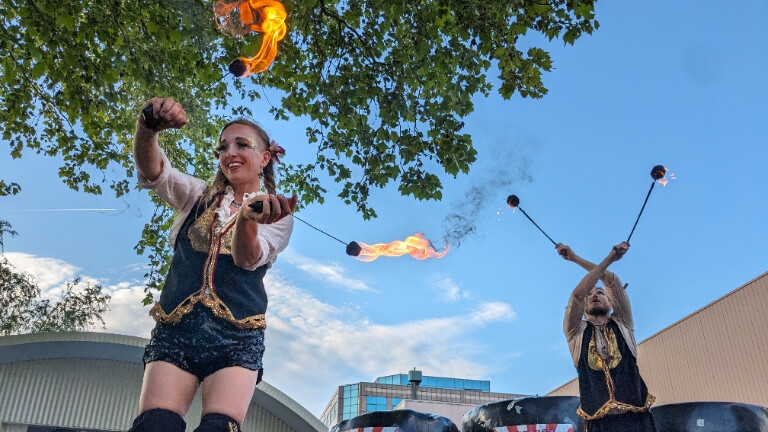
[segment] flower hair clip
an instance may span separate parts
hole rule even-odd
[[[280,155],[284,155],[286,154],[285,149],[278,145],[276,141],[272,140],[270,142],[269,149],[268,149],[271,155],[275,160],[275,162],[279,164],[280,162],[280,158],[279,160]]]

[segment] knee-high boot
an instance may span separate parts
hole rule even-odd
[[[227,415],[216,413],[210,413],[203,416],[199,425],[194,432],[241,432],[240,426],[236,421]]]
[[[170,410],[160,408],[156,408],[142,412],[139,416],[134,419],[133,425],[128,432],[185,432],[186,428],[186,423],[180,415]]]

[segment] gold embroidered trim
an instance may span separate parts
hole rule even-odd
[[[231,254],[232,229],[236,223],[234,218],[216,233],[217,216],[212,205],[189,227],[188,236],[195,250],[208,252],[203,271],[203,282],[201,288],[177,305],[172,312],[167,315],[158,301],[148,313],[158,322],[168,324],[177,324],[183,316],[190,312],[197,302],[211,309],[214,315],[229,322],[242,329],[253,329],[266,328],[265,314],[259,314],[240,319],[236,319],[226,304],[217,296],[214,283],[214,272],[220,252],[221,253]]]
[[[266,328],[265,314],[259,314],[247,317],[239,320],[235,318],[227,306],[213,293],[206,297],[202,289],[190,296],[181,303],[170,313],[166,314],[159,302],[154,305],[149,314],[158,322],[166,324],[175,324],[179,322],[183,316],[190,312],[196,303],[200,303],[205,306],[211,309],[214,315],[231,323],[242,329],[253,329]]]
[[[596,332],[600,331],[601,329],[595,326],[588,348],[588,364],[591,369],[596,370],[603,370],[607,360],[607,368],[612,369],[618,366],[622,358],[621,352],[619,350],[616,336],[612,329],[606,326],[602,328],[602,333],[604,338],[607,342],[607,346],[609,350],[609,358],[604,360],[597,352]]]
[[[608,415],[617,414],[621,414],[629,412],[639,413],[643,412],[647,412],[655,401],[655,397],[648,393],[645,403],[642,407],[639,407],[617,401],[613,399],[609,400],[592,415],[588,414],[582,410],[581,406],[578,408],[577,413],[580,417],[586,421],[598,420]]]
[[[211,240],[221,235],[221,238],[216,240],[221,243],[218,247],[220,253],[231,255],[231,248],[233,237],[233,231],[230,229],[234,226],[236,218],[232,218],[229,222],[222,227],[217,235],[216,231],[218,216],[216,210],[221,201],[220,199],[216,201],[217,205],[211,204],[190,226],[188,230],[188,237],[194,250],[201,252],[209,251],[209,247],[216,242]]]

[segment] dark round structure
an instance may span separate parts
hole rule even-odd
[[[425,413],[404,409],[405,410],[376,411],[360,415],[341,422],[331,428],[329,432],[341,432],[365,428],[381,427],[388,428],[396,427],[399,432],[459,432],[458,427],[448,418],[435,414]]]
[[[362,250],[361,246],[357,243],[357,242],[353,241],[346,245],[346,254],[350,256],[359,256]]]
[[[580,398],[576,396],[549,396],[545,397],[525,397],[480,405],[463,415],[461,428],[461,432],[495,432],[504,427],[513,430],[530,430],[527,426],[542,424],[562,426],[556,430],[564,429],[576,432],[583,432],[583,421],[576,413],[580,403]]]
[[[665,176],[666,172],[666,168],[662,165],[655,165],[651,171],[651,177],[655,180],[659,180],[663,178]]]
[[[507,203],[510,207],[514,208],[518,206],[520,202],[519,198],[515,195],[514,194],[507,197]]]
[[[245,75],[248,69],[247,64],[239,58],[231,62],[229,66],[229,70],[233,75],[237,77],[241,77]]]
[[[729,402],[686,402],[661,405],[652,407],[650,410],[658,431],[663,432],[739,432],[743,431],[758,432],[768,432],[768,407],[743,403]]]

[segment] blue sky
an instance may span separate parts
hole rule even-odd
[[[768,199],[768,3],[756,0],[729,3],[687,0],[676,2],[598,2],[599,30],[566,48],[558,41],[548,45],[556,68],[544,77],[549,94],[541,100],[477,98],[475,112],[465,121],[480,155],[469,176],[444,178],[444,199],[439,202],[421,202],[399,196],[395,187],[373,191],[371,202],[380,218],[368,222],[330,195],[325,203],[301,210],[300,218],[345,241],[385,243],[422,231],[440,249],[450,215],[461,214],[476,228],[439,260],[418,261],[409,257],[381,258],[367,264],[347,257],[342,244],[297,221],[291,244],[268,275],[269,308],[265,379],[319,416],[336,386],[419,368],[426,375],[491,380],[491,391],[542,395],[575,377],[561,326],[567,296],[585,272],[558,257],[551,243],[519,212],[512,212],[504,202],[512,192],[521,198],[521,206],[554,240],[571,245],[578,254],[597,262],[629,234],[651,184],[650,169],[662,163],[677,177],[666,187],[656,186],[634,233],[628,254],[611,268],[629,285],[638,339],[643,340],[767,271]],[[113,295],[106,331],[147,337],[153,323],[141,303],[145,259],[132,249],[152,211],[145,191],[134,191],[122,199],[71,192],[57,178],[58,162],[26,152],[21,160],[12,160],[6,151],[0,154],[2,178],[22,184],[22,194],[2,199],[0,218],[10,221],[20,236],[5,239],[5,255],[20,268],[32,272],[48,295],[53,295],[75,274],[100,283]],[[304,121],[274,122],[266,113],[259,120],[288,153],[285,160],[295,164],[311,160],[314,150],[303,135]],[[57,209],[115,209],[99,211],[42,211]]]

